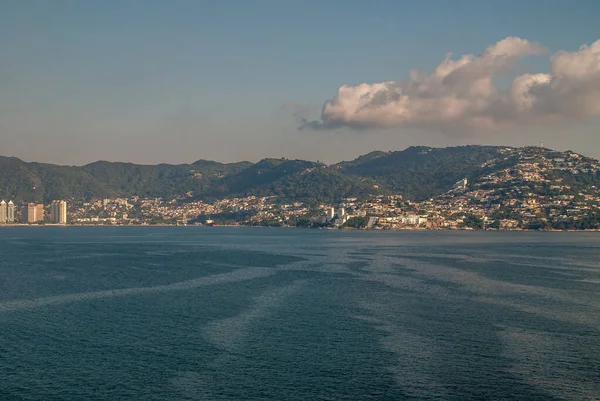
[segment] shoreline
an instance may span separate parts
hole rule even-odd
[[[158,228],[171,227],[188,227],[205,228],[209,229],[221,227],[240,228],[277,228],[315,230],[340,231],[373,231],[377,232],[400,231],[446,231],[450,232],[463,231],[469,231],[478,232],[482,231],[511,232],[559,232],[563,233],[572,232],[576,233],[593,232],[600,232],[600,229],[573,230],[541,229],[534,230],[530,229],[474,229],[470,228],[450,229],[441,228],[436,229],[418,228],[379,229],[337,228],[332,228],[323,227],[323,228],[284,226],[263,226],[241,225],[217,225],[213,226],[201,225],[184,225],[162,224],[138,224],[116,225],[74,224],[2,224],[0,228],[19,227],[62,227],[66,228],[81,227],[94,227],[98,228],[105,227],[138,227],[136,228],[146,227],[150,228],[154,227]]]

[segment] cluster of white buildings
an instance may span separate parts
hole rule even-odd
[[[336,210],[333,206],[326,209],[326,218],[322,223],[333,221],[334,225],[339,226],[343,224],[351,218],[352,216],[349,215],[344,207],[340,207]]]
[[[0,203],[0,224],[15,223],[15,206],[12,200],[8,202],[1,200]]]
[[[32,224],[38,223],[46,221],[45,207],[43,204],[29,203],[25,204],[20,210],[20,215],[17,217],[17,208],[12,200],[8,202],[1,200],[0,203],[0,224],[14,224],[18,222]],[[67,202],[63,200],[54,200],[50,206],[50,215],[49,222],[56,224],[67,224]]]
[[[467,189],[468,181],[468,179],[467,178],[463,178],[454,184],[453,187],[454,190],[463,190]]]

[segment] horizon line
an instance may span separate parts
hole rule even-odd
[[[226,162],[201,158],[191,162],[175,163],[160,162],[156,163],[138,163],[130,161],[112,161],[100,159],[83,164],[64,164],[52,162],[47,162],[29,161],[17,156],[8,156],[0,155],[0,158],[11,159],[15,159],[24,163],[31,164],[41,164],[52,165],[62,167],[83,167],[98,163],[127,164],[131,164],[139,166],[153,166],[164,165],[175,166],[190,165],[202,161],[217,163],[224,165],[243,163],[248,163],[255,164],[264,160],[287,160],[306,161],[323,164],[327,166],[331,166],[340,163],[352,161],[364,156],[374,153],[387,153],[402,152],[412,148],[419,148],[442,149],[466,147],[484,147],[507,148],[512,148],[516,149],[523,148],[541,148],[547,150],[558,151],[554,149],[538,145],[515,146],[509,145],[496,145],[469,144],[465,145],[436,146],[422,145],[412,145],[402,149],[390,150],[386,151],[382,150],[374,150],[360,154],[353,159],[347,160],[342,160],[332,163],[328,163],[318,160],[305,159],[282,157],[265,157],[256,161],[246,160],[242,160]],[[562,152],[571,152],[578,153],[569,149]]]

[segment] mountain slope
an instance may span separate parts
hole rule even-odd
[[[0,199],[12,199],[18,202],[48,202],[54,199],[87,200],[107,197],[132,196],[211,200],[252,195],[261,196],[279,196],[282,201],[300,201],[312,203],[332,203],[347,197],[363,198],[375,194],[398,193],[410,200],[423,200],[448,192],[459,179],[466,178],[471,182],[485,182],[481,179],[501,172],[506,175],[523,165],[542,163],[541,159],[553,161],[545,163],[544,177],[547,187],[557,183],[571,187],[573,191],[595,185],[600,187],[600,173],[597,161],[569,152],[558,152],[547,149],[486,146],[463,146],[446,148],[414,147],[394,152],[372,152],[352,160],[328,166],[313,161],[278,159],[265,159],[255,163],[243,162],[226,164],[201,159],[191,164],[171,165],[167,164],[145,165],[101,161],[82,166],[60,166],[38,163],[27,163],[15,158],[0,157]]]
[[[403,151],[392,152],[385,154],[378,153],[362,156],[352,161],[339,163],[333,166],[345,175],[372,179],[390,192],[401,193],[407,198],[417,200],[426,199],[448,190],[459,180],[463,178],[473,179],[487,172],[481,165],[500,156],[499,147],[487,146],[462,146],[448,148],[410,147]]]
[[[340,202],[343,198],[352,197],[365,198],[378,192],[374,187],[372,180],[346,176],[332,168],[321,166],[308,169],[300,173],[290,176],[284,177],[275,181],[268,187],[255,192],[258,195],[275,195],[284,200],[289,200],[305,202],[310,204],[329,203],[335,203]]]
[[[48,202],[54,199],[70,199],[85,200],[119,196],[176,197],[183,196],[187,193],[205,192],[211,187],[211,183],[227,175],[241,171],[253,164],[246,162],[224,164],[215,162],[199,161],[193,164],[171,165],[167,164],[153,165],[139,165],[131,163],[117,163],[100,161],[83,166],[61,166],[38,163],[28,163],[16,158],[0,157],[0,199],[13,199],[20,202]]]
[[[273,193],[269,189],[275,182],[281,179],[294,176],[308,169],[318,166],[320,165],[314,162],[301,160],[273,159],[264,159],[236,173],[230,174],[213,183],[213,186],[203,196],[217,198],[228,196],[241,196],[260,193],[269,195]]]

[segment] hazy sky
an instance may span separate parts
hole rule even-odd
[[[411,145],[443,146],[465,144],[534,145],[543,140],[546,147],[574,150],[600,159],[600,49],[600,1],[524,1],[366,1],[284,1],[118,0],[86,1],[0,0],[0,155],[61,164],[85,164],[96,160],[183,163],[203,158],[221,161],[256,160],[266,157],[299,158],[332,162],[352,158],[373,150],[399,150]]]

